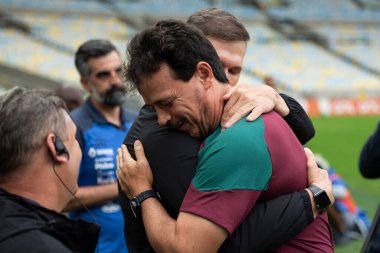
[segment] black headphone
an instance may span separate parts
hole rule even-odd
[[[55,141],[54,143],[56,151],[56,155],[61,155],[65,154],[70,158],[69,152],[68,151],[62,141],[58,136],[55,136]]]

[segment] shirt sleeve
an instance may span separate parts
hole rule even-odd
[[[284,119],[291,128],[297,137],[301,144],[306,144],[315,134],[315,130],[312,122],[305,111],[302,107],[296,100],[285,94],[280,94],[283,99],[284,99],[286,103],[289,108],[289,113]]]
[[[242,221],[243,221],[257,201],[261,194],[267,187],[272,174],[272,165],[265,139],[264,132],[264,122],[262,116],[254,122],[247,122],[244,118],[227,130],[221,132],[219,128],[205,140],[203,149],[199,152],[199,164],[197,168],[195,176],[187,192],[181,207],[181,211],[191,213],[209,220],[219,225],[224,228],[231,234]]]

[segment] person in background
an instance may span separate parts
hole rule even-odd
[[[123,230],[123,217],[118,198],[118,190],[116,174],[116,152],[129,130],[136,116],[134,112],[130,111],[123,106],[126,96],[126,90],[122,82],[121,71],[122,64],[120,56],[114,45],[109,40],[96,40],[85,41],[78,49],[75,55],[75,64],[80,76],[82,87],[90,94],[83,105],[70,113],[77,127],[77,138],[83,153],[78,179],[79,188],[75,196],[84,204],[89,207],[101,227],[99,240],[98,251],[103,253],[110,252],[129,252],[125,246]],[[66,210],[71,210],[70,217],[81,217],[87,220],[94,221],[93,217],[83,209],[81,204],[74,199],[67,205]]]
[[[2,253],[23,253],[52,252],[65,253],[74,252],[93,253],[96,247],[99,233],[99,226],[80,220],[72,220],[60,213],[78,190],[77,179],[78,171],[82,153],[75,137],[76,127],[68,113],[65,103],[51,91],[45,90],[29,90],[22,88],[16,87],[0,96],[0,151],[0,224],[0,248]]]
[[[335,201],[333,205],[331,205],[327,211],[330,223],[333,230],[335,244],[342,245],[347,243],[353,239],[364,239],[368,233],[370,226],[370,222],[367,215],[357,204],[352,196],[348,185],[345,181],[335,170],[325,158],[320,154],[315,154],[315,159],[319,167],[327,171],[332,184]]]
[[[56,95],[65,101],[67,107],[70,112],[80,106],[84,103],[84,92],[83,90],[76,87],[71,86],[63,84],[63,85],[58,86],[56,90],[55,91]]]
[[[359,162],[359,166],[360,172],[364,178],[380,178],[380,123],[379,121],[377,128],[373,134],[369,138],[363,147],[361,151]]]
[[[359,168],[360,172],[363,177],[371,179],[375,179],[380,178],[380,122],[379,122],[375,131],[368,139],[364,145],[361,151],[359,161]],[[380,227],[379,220],[373,220],[371,230],[373,230],[371,237],[367,238],[368,242],[367,245],[367,249],[363,250],[363,252],[367,252],[371,253],[380,252]],[[379,211],[380,207],[379,205],[377,213]]]
[[[277,84],[275,80],[272,76],[266,76],[264,79],[264,83],[270,87],[271,87],[275,90],[277,90]]]

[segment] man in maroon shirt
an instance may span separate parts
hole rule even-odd
[[[178,21],[168,21],[159,22],[154,28],[147,29],[132,40],[128,50],[130,56],[127,71],[127,79],[137,86],[146,103],[152,105],[156,109],[160,126],[169,124],[174,128],[187,132],[194,137],[203,138],[211,134],[220,121],[223,105],[222,97],[230,89],[224,84],[228,82],[215,51],[208,40],[197,31]],[[188,210],[179,214],[177,221],[172,220],[164,213],[158,201],[150,198],[144,203],[142,212],[148,235],[156,250],[166,252],[171,250],[185,252],[193,250],[197,252],[212,252],[216,251],[232,230],[216,220]],[[149,192],[149,197],[159,197],[152,192],[152,180],[147,162],[144,158],[141,145],[136,144],[137,164],[129,157],[124,146],[123,152],[119,151],[118,161],[119,165],[128,164],[118,176],[129,197],[139,196],[131,202],[134,210],[147,196],[139,194]],[[322,252],[332,252],[332,242],[327,223],[315,223],[314,228],[319,225],[323,226],[323,233],[321,237],[316,236],[315,240],[310,240],[307,230],[298,241],[319,242],[323,245]],[[200,179],[200,185],[205,187],[204,180],[208,179],[209,174],[204,174],[204,164],[201,156],[201,160],[194,180]],[[262,190],[269,181],[263,181],[259,185],[249,186],[244,185],[242,189],[255,190]],[[218,179],[211,179],[217,187],[208,188],[208,183],[203,190],[218,191],[220,186]],[[304,176],[300,184],[288,191],[296,190],[306,186]],[[291,249],[299,247],[306,252],[311,244],[299,244]],[[284,142],[283,151],[294,143],[294,136],[293,140]],[[221,144],[220,148],[211,154],[220,155],[220,150],[229,145]],[[299,163],[292,165],[305,169],[305,159]],[[233,204],[223,202],[229,209],[234,208]],[[233,129],[229,129],[219,135],[232,133]],[[273,176],[278,170],[278,165],[273,167]],[[243,214],[240,218],[245,218],[247,209],[243,209]],[[204,150],[212,140],[207,139]],[[298,142],[298,149],[303,149]],[[245,126],[250,125],[243,120]],[[231,137],[230,142],[237,139]],[[284,185],[285,178],[280,182]],[[214,203],[217,198],[212,198]],[[253,125],[262,125],[258,123]]]

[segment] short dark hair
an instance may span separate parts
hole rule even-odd
[[[207,8],[198,11],[194,13],[187,19],[187,23],[194,26],[198,29],[202,31],[206,36],[226,41],[249,41],[250,36],[244,25],[237,20],[237,18],[228,12],[217,8]]]
[[[87,41],[81,45],[78,49],[75,54],[75,65],[77,70],[81,76],[88,77],[90,74],[90,70],[87,63],[90,58],[96,58],[104,56],[108,54],[113,51],[118,52],[116,48],[109,40],[99,39],[93,39],[95,40],[91,40]]]
[[[146,29],[133,37],[128,46],[127,51],[127,56],[128,62],[124,64],[125,71],[124,71],[129,90],[137,88],[143,76],[150,76],[158,71],[162,63],[166,63],[171,69],[175,78],[186,82],[190,80],[194,73],[198,62],[203,61],[207,62],[211,67],[214,75],[217,80],[222,83],[228,83],[222,64],[213,46],[203,34],[197,29],[186,24],[181,21],[168,19],[160,21],[154,26]]]
[[[66,121],[64,114],[67,108],[63,100],[58,97],[50,90],[28,90],[24,88],[16,87],[8,92],[0,96],[0,181],[6,180],[5,176],[15,171],[22,166],[28,163],[34,151],[39,149],[48,133],[50,132],[54,133],[63,140],[68,138],[67,134]]]

